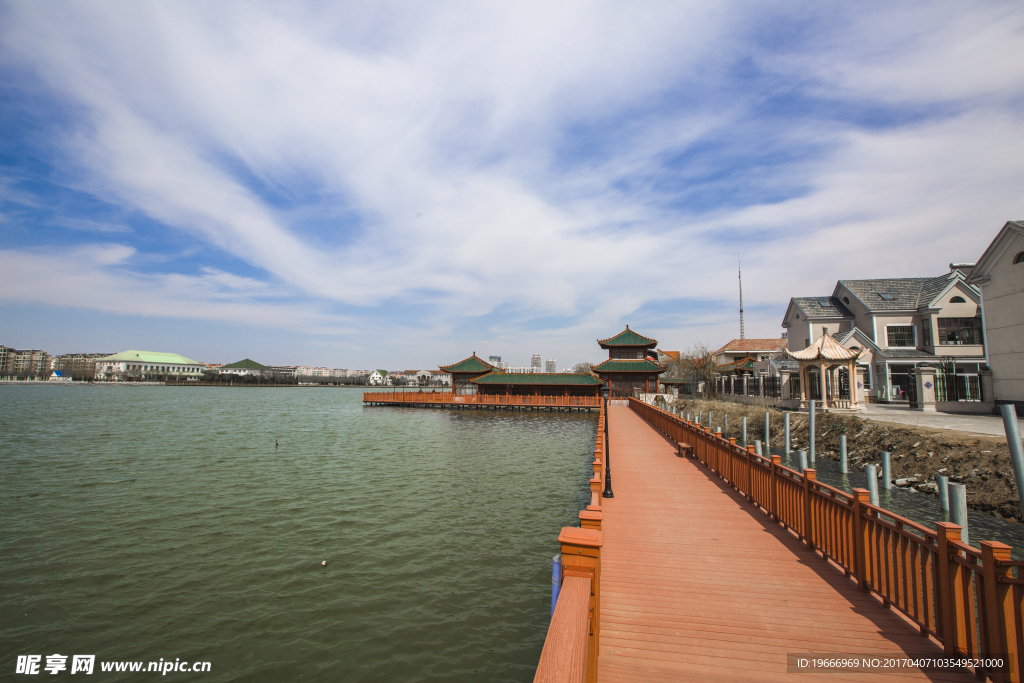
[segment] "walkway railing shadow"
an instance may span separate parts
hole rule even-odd
[[[1024,562],[1011,560],[1011,547],[998,542],[982,541],[980,550],[961,542],[961,527],[940,521],[933,530],[869,503],[869,491],[855,488],[852,495],[816,481],[813,468],[799,472],[781,465],[779,456],[764,457],[755,454],[752,446],[744,449],[700,426],[632,398],[629,406],[642,418],[677,444],[680,455],[693,457],[786,530],[791,530],[807,548],[820,554],[855,579],[860,590],[877,594],[886,606],[898,610],[919,627],[921,634],[935,636],[948,656],[975,661],[974,671],[995,681],[1021,681],[1022,671],[1022,604],[1024,600]]]

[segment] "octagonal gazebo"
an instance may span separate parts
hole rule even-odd
[[[839,382],[833,383],[833,372],[837,380],[839,370],[844,368],[848,371],[849,397],[849,408],[858,410],[857,372],[856,365],[860,352],[842,346],[826,333],[808,347],[797,352],[787,352],[789,356],[799,362],[800,390],[800,408],[808,408],[810,400],[817,400],[818,397],[808,397],[808,371],[812,368],[818,368],[820,373],[819,389],[822,408],[829,408],[829,387],[836,387],[832,402],[834,408],[837,401],[842,400],[839,396]]]

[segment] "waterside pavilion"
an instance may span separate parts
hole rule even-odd
[[[822,408],[837,407],[838,402],[847,403],[850,409],[859,410],[857,397],[860,392],[855,390],[851,391],[851,383],[857,382],[857,361],[861,351],[846,348],[838,343],[829,335],[823,335],[807,348],[793,352],[788,352],[790,357],[799,362],[800,390],[800,408],[807,408],[810,400],[820,400]],[[812,377],[817,380],[813,387],[809,382]],[[811,373],[812,368],[817,374]]]
[[[657,392],[659,377],[667,368],[654,360],[656,353],[657,340],[645,337],[629,329],[628,324],[625,330],[610,338],[598,341],[601,348],[609,351],[609,359],[591,369],[603,381],[608,382],[613,397],[629,397],[636,389],[646,393]]]
[[[602,382],[598,377],[588,373],[509,373],[495,372],[470,380],[476,386],[478,395],[498,395],[521,396],[525,395],[544,396],[598,396]]]
[[[484,361],[477,356],[474,351],[470,357],[448,366],[439,366],[440,370],[451,375],[452,394],[471,393],[475,390],[475,386],[470,384],[472,380],[492,372],[501,373],[499,368]]]

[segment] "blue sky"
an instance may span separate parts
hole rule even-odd
[[[525,365],[533,352],[558,359],[559,367],[602,357],[595,341],[629,325],[674,350],[738,337],[736,255],[743,256],[747,337],[777,337],[789,297],[829,294],[837,278],[939,275],[951,261],[974,261],[1006,220],[1024,218],[1024,7],[1019,3],[610,3],[234,3],[81,2],[0,4],[0,344],[63,351],[169,350],[210,363],[252,357],[260,362],[391,369],[433,367],[478,352]]]

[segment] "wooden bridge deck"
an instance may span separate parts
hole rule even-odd
[[[609,417],[612,480],[615,498],[603,500],[603,528],[600,651],[597,680],[606,683],[622,681],[846,681],[910,680],[975,681],[968,672],[787,673],[787,653],[825,653],[913,655],[942,655],[941,646],[919,635],[916,627],[871,595],[859,591],[853,582],[692,459],[677,457],[673,445],[626,406],[612,406]]]

